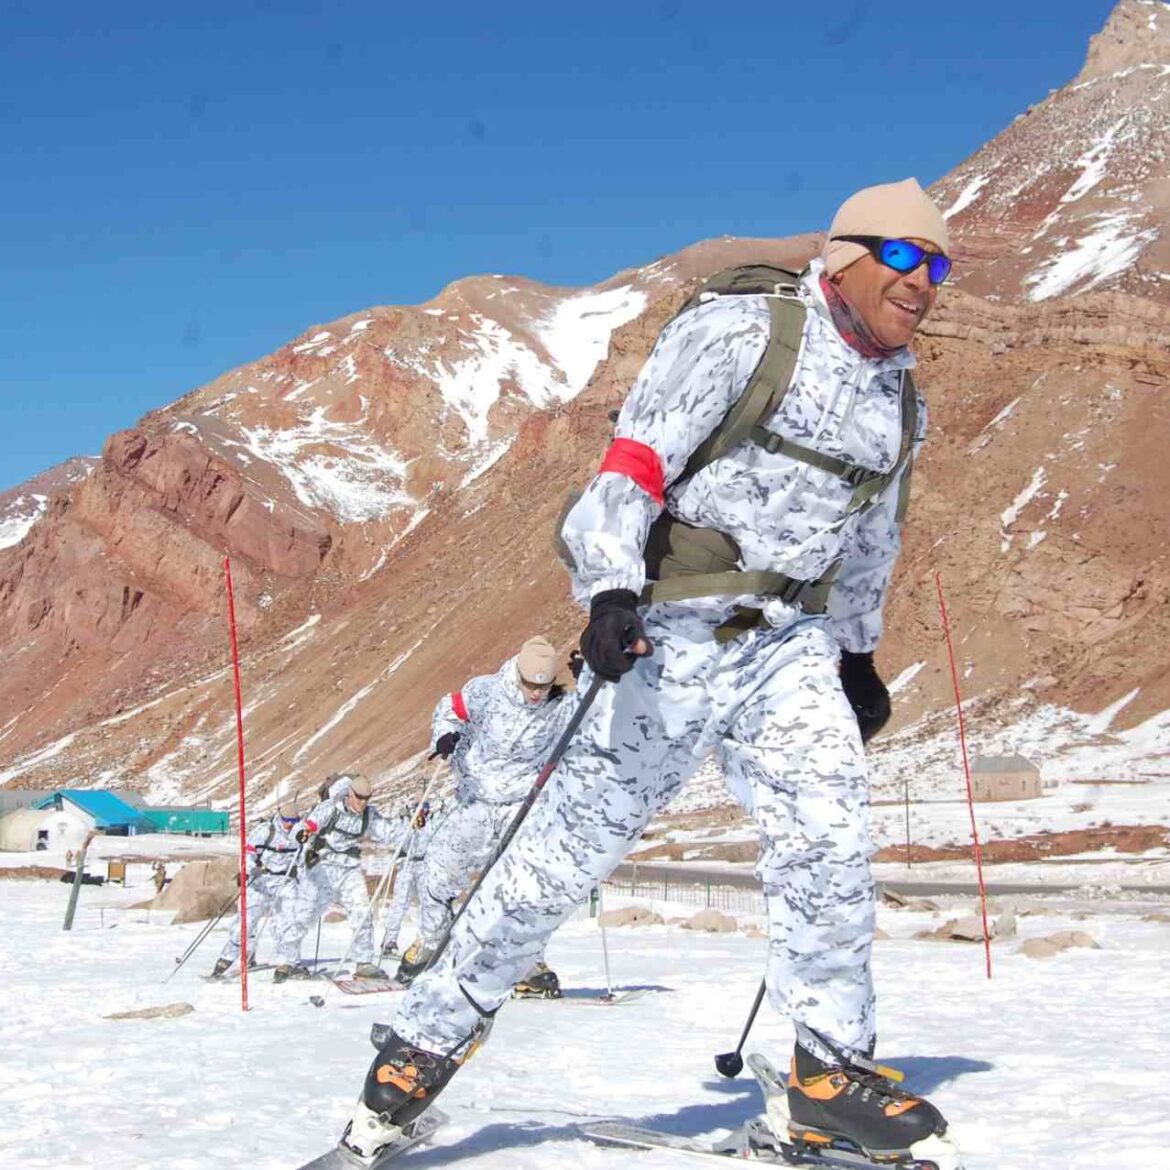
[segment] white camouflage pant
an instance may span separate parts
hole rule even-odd
[[[369,896],[365,877],[360,867],[335,865],[322,861],[298,877],[293,891],[282,901],[281,912],[276,924],[277,938],[276,963],[281,964],[294,964],[299,961],[302,940],[309,927],[333,905],[339,905],[344,909],[353,936],[350,954],[355,963],[373,962],[373,935]]]
[[[766,976],[771,1004],[794,1019],[803,1043],[829,1057],[801,1025],[817,1030],[847,1049],[868,1050],[874,1037],[874,1006],[869,962],[874,926],[866,766],[856,720],[839,684],[837,645],[821,620],[802,619],[785,628],[759,627],[721,645],[711,635],[717,620],[684,606],[658,605],[647,611],[644,622],[656,649],[617,684],[605,684],[537,804],[453,931],[450,945],[440,964],[411,985],[395,1022],[395,1031],[423,1049],[443,1053],[457,1049],[476,1028],[478,1007],[488,1013],[503,1004],[514,982],[529,970],[549,936],[618,864],[650,820],[713,748],[735,794],[753,814],[762,833],[758,873],[767,897],[770,941]]]
[[[269,930],[275,930],[274,923],[278,921],[282,902],[286,893],[296,884],[285,876],[265,873],[258,876],[249,885],[247,903],[247,924],[250,956],[255,956],[259,940],[259,932],[267,925]],[[241,920],[238,911],[229,927],[229,937],[218,957],[232,963],[240,955],[241,935]]]
[[[401,861],[394,882],[394,894],[387,908],[384,923],[383,947],[396,947],[402,924],[412,898],[416,897],[421,900],[423,896],[425,869],[426,863],[425,858]]]
[[[453,904],[472,885],[473,875],[481,871],[490,859],[500,839],[515,816],[520,803],[492,804],[481,801],[473,801],[453,809],[436,833],[428,848],[424,881],[420,893],[420,936],[427,948],[434,946],[449,925],[454,913]]]

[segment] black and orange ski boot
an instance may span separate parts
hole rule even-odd
[[[950,1143],[943,1139],[948,1127],[939,1110],[928,1101],[905,1090],[896,1083],[901,1074],[858,1058],[826,1063],[798,1044],[795,1049],[786,1097],[788,1129],[792,1152],[810,1161],[841,1165],[835,1154],[859,1152],[875,1164],[905,1167],[945,1165],[947,1158],[931,1159],[930,1152],[949,1153]]]
[[[379,1153],[409,1137],[418,1118],[432,1106],[435,1099],[486,1038],[486,1025],[450,1055],[435,1054],[421,1049],[390,1031],[368,1071],[362,1094],[340,1143],[364,1161],[373,1160]]]

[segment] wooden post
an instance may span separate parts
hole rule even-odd
[[[86,837],[82,847],[78,854],[73,882],[67,906],[63,929],[67,931],[72,929],[84,867],[88,847],[95,834],[92,830]]]

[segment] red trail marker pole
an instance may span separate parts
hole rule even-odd
[[[241,935],[240,964],[241,1010],[248,1011],[248,981],[247,857],[244,736],[243,732],[241,686],[234,594],[229,555],[224,558],[230,641],[233,672],[237,736],[237,753],[239,784],[239,838],[240,931]]]
[[[943,591],[941,573],[935,570],[935,578],[941,617],[950,666],[954,693],[971,828],[980,897],[987,979],[992,978],[992,970],[986,892],[982,863],[982,853],[973,806],[973,788],[967,748],[959,682],[951,635],[950,626]]]

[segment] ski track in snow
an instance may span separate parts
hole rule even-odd
[[[241,1015],[238,985],[202,982],[225,936],[221,927],[166,987],[161,982],[202,924],[171,927],[141,911],[106,909],[144,892],[83,889],[75,929],[60,931],[67,891],[57,884],[7,882],[0,934],[0,968],[11,1005],[1,1024],[0,1102],[5,1120],[0,1166],[14,1170],[220,1170],[225,1166],[288,1170],[331,1146],[343,1126],[372,1053],[366,1038],[371,1022],[391,1017],[396,996],[346,997],[330,989],[323,1010],[306,1002],[321,984],[273,984],[267,972],[252,976],[249,1014]],[[981,947],[911,940],[913,931],[938,924],[931,915],[880,909],[879,922],[893,936],[874,947],[882,1059],[905,1069],[911,1087],[929,1094],[947,1116],[970,1170],[1148,1170],[1161,1164],[1170,1136],[1170,1119],[1149,1077],[1163,1062],[1170,986],[1164,978],[1170,947],[1166,925],[1105,913],[1082,923],[1057,914],[1020,919],[1021,933],[1038,936],[1073,927],[1090,931],[1102,946],[1035,961],[1016,954],[1014,940],[994,944],[994,979],[984,979]],[[761,1101],[749,1074],[725,1081],[715,1074],[711,1057],[734,1046],[760,975],[764,943],[741,934],[708,936],[663,926],[609,931],[610,961],[616,985],[667,987],[615,1010],[530,1001],[505,1005],[488,1044],[443,1094],[442,1107],[453,1119],[433,1141],[402,1159],[404,1170],[456,1165],[467,1170],[656,1170],[693,1164],[673,1156],[600,1148],[577,1136],[576,1124],[608,1116],[697,1136],[714,1137],[758,1114]],[[548,956],[569,990],[605,986],[595,923],[578,917],[554,936]],[[748,1046],[785,1065],[792,1039],[787,1023],[765,1008]],[[110,1021],[105,1014],[173,1002],[189,1002],[195,1010],[182,1018]],[[324,926],[322,955],[341,955],[349,936],[343,923]]]

